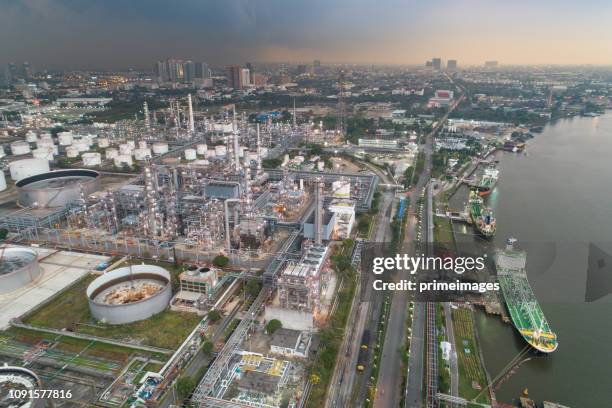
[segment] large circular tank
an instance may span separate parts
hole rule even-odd
[[[49,172],[50,170],[49,164],[48,160],[37,158],[31,159],[25,159],[12,162],[9,165],[10,172],[12,180],[18,181],[25,178],[39,174]]]
[[[14,247],[0,249],[0,294],[7,293],[24,286],[36,279],[40,275],[41,271],[38,264],[37,257],[37,253],[33,250],[26,248]]]
[[[114,159],[114,165],[117,167],[122,167],[124,164],[130,166],[134,163],[133,162],[131,155],[123,154],[118,154]]]
[[[6,190],[7,186],[4,171],[0,170],[0,191],[2,191]]]
[[[22,179],[16,183],[19,193],[18,203],[23,206],[28,207],[34,206],[39,207],[60,207],[65,205],[70,202],[78,201],[81,197],[81,193],[88,195],[100,189],[100,175],[97,171],[82,169],[68,169],[44,173]]]
[[[124,324],[146,319],[166,309],[172,297],[171,276],[167,270],[158,266],[150,265],[135,265],[112,270],[94,280],[88,287],[86,292],[92,317],[109,324]]]
[[[208,149],[207,144],[197,144],[196,146],[196,150],[198,155],[205,155]]]
[[[185,149],[184,153],[185,157],[185,159],[191,161],[191,160],[195,160],[197,155],[195,149]]]
[[[151,158],[151,149],[147,148],[139,148],[134,150],[134,158],[139,161],[145,160],[149,158]]]
[[[28,142],[24,141],[17,141],[12,143],[11,144],[11,151],[13,155],[22,155],[30,153],[30,146]]]
[[[218,157],[224,156],[227,154],[227,150],[226,146],[221,145],[217,145],[216,147],[215,145],[215,152]]]
[[[152,145],[153,153],[158,154],[163,154],[168,152],[168,145],[167,143],[157,142]]]
[[[53,148],[54,144],[53,140],[47,139],[40,139],[36,141],[36,147],[40,149],[41,148]]]
[[[105,151],[105,157],[107,160],[111,160],[117,157],[119,154],[118,150],[115,148],[107,148]]]
[[[43,147],[35,149],[31,152],[34,158],[43,159],[49,161],[53,160],[54,156],[54,151],[53,147],[47,146],[48,147]]]
[[[28,131],[25,136],[25,141],[31,143],[38,141],[37,140],[37,135],[36,133],[32,131]]]
[[[4,366],[0,366],[0,407],[11,407],[40,408],[45,407],[45,403],[43,399],[30,399],[30,390],[40,389],[43,386],[41,380],[36,373],[23,367],[11,366],[4,364]],[[9,390],[19,391],[19,396],[23,395],[23,397],[18,399],[12,398],[9,399]]]
[[[97,152],[88,152],[90,153],[85,153],[82,155],[83,165],[88,167],[101,165],[101,154]]]
[[[60,145],[64,146],[68,146],[72,144],[73,142],[73,136],[72,132],[62,132],[58,133],[58,140]]]

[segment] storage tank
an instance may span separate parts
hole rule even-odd
[[[165,310],[168,306],[172,296],[171,275],[167,270],[158,266],[142,264],[123,267],[110,271],[95,279],[88,287],[86,293],[91,314],[96,319],[107,324],[124,324],[146,319]]]
[[[126,144],[130,146],[132,150],[134,150],[136,145],[135,146],[135,141],[133,140],[128,140],[127,139]]]
[[[43,139],[39,139],[36,143],[37,148],[53,148],[54,144],[53,140]]]
[[[138,161],[142,161],[151,158],[151,150],[148,148],[139,148],[134,150],[134,158]]]
[[[114,159],[114,165],[117,167],[123,167],[124,163],[125,164],[129,166],[132,166],[133,162],[132,157],[131,155],[122,154],[118,154]]]
[[[0,170],[0,191],[2,191],[6,190],[7,187],[5,175],[4,171]]]
[[[69,158],[75,158],[79,156],[79,150],[74,146],[68,146],[66,150],[66,156]]]
[[[11,247],[0,250],[0,294],[11,292],[24,286],[38,278],[41,272],[38,264],[37,253],[32,249],[20,247]]]
[[[123,143],[119,145],[119,153],[123,155],[129,155],[131,156],[134,149],[130,144],[126,143]]]
[[[195,160],[197,156],[196,151],[195,149],[185,149],[184,154],[185,155],[185,159],[191,161],[191,160]]]
[[[116,158],[119,154],[118,150],[114,148],[107,148],[105,151],[105,158],[108,160],[112,160]]]
[[[5,395],[0,400],[1,406],[11,407],[34,408],[44,408],[46,405],[45,399],[41,398],[42,392],[38,391],[42,388],[42,382],[35,372],[23,367],[5,365],[0,366],[0,387],[1,393]],[[8,399],[8,393],[3,391],[9,389],[14,391],[15,398]],[[5,401],[9,405],[4,405]]]
[[[37,140],[37,135],[36,133],[32,131],[28,131],[25,136],[25,141],[31,143],[38,141]]]
[[[198,155],[206,155],[208,148],[206,144],[198,144],[196,147],[196,151]]]
[[[166,143],[156,142],[158,143],[154,143],[152,147],[154,155],[155,154],[159,154],[157,155],[163,154],[168,152],[168,144]]]
[[[73,141],[73,145],[72,146],[76,148],[79,152],[85,152],[89,150],[90,144],[88,140],[86,139],[78,139]]]
[[[98,146],[101,148],[105,148],[109,146],[110,144],[109,139],[104,137],[98,139]]]
[[[58,133],[58,139],[59,145],[64,146],[68,146],[72,144],[73,142],[73,136],[72,132],[62,132]]]
[[[25,159],[12,162],[9,165],[10,173],[11,177],[14,181],[18,181],[25,178],[36,175],[49,172],[50,170],[49,163],[47,160],[36,158],[30,159]]]
[[[12,155],[22,155],[30,153],[30,146],[28,142],[22,141],[18,141],[11,143],[11,149]]]
[[[101,154],[97,152],[88,152],[90,153],[85,153],[82,155],[83,165],[88,167],[101,165]]]
[[[227,150],[226,146],[222,145],[217,145],[219,146],[215,146],[215,155],[219,157],[224,156],[227,154]]]
[[[68,169],[66,170],[60,170],[39,174],[22,179],[15,184],[19,192],[18,204],[25,207],[62,207],[69,203],[79,201],[82,194],[88,195],[100,189],[100,174],[96,171],[84,169]]]
[[[52,161],[54,157],[53,153],[54,151],[53,147],[42,147],[32,151],[32,154],[34,158],[44,159],[50,161]]]

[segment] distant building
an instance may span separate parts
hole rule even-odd
[[[240,72],[240,83],[241,87],[246,87],[250,85],[251,85],[250,69],[246,68],[242,68]]]
[[[441,58],[432,58],[432,65],[435,70],[441,70],[442,65]]]
[[[430,60],[426,61],[425,66],[429,68],[430,67],[432,67],[432,62],[433,61]]]
[[[446,107],[450,105],[453,99],[454,95],[453,91],[447,90],[437,90],[434,97],[430,98],[429,101],[428,106],[437,108],[440,107]]]
[[[486,61],[484,64],[485,67],[489,68],[493,68],[498,67],[498,61],[492,60],[490,61]]]
[[[285,356],[306,358],[311,344],[311,335],[307,332],[306,332],[284,328],[279,328],[273,333],[270,343],[270,349],[271,353],[285,355]]]
[[[189,71],[188,75],[195,75],[195,67],[191,65],[194,63],[190,61],[185,61],[178,59],[168,59],[165,61],[158,61],[155,66],[155,72],[158,82],[179,82],[186,81],[185,74],[185,68]]]
[[[227,86],[234,89],[239,89],[242,87],[241,82],[241,67],[237,65],[231,65],[226,68],[226,72]]]
[[[203,62],[199,62],[195,64],[195,78],[200,79],[207,79],[211,77],[211,72],[207,63]]]
[[[456,70],[458,65],[457,62],[457,60],[448,60],[447,63],[447,69],[450,70]]]
[[[360,138],[358,141],[358,145],[361,147],[366,147],[384,149],[398,149],[398,140],[378,139],[366,139]]]
[[[184,62],[183,67],[183,81],[186,82],[192,82],[196,77],[196,65],[193,61],[189,60]]]

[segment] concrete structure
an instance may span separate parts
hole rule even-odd
[[[38,278],[41,272],[37,259],[37,253],[31,249],[11,247],[13,248],[4,248],[0,249],[0,293],[7,293],[24,286]]]
[[[145,319],[163,311],[167,308],[172,297],[171,278],[170,273],[163,268],[153,265],[143,265],[124,267],[108,272],[93,281],[87,289],[86,293],[88,298],[90,310],[94,318],[109,324],[124,324]]]
[[[153,144],[152,149],[153,153],[158,155],[162,154],[167,153],[169,149],[167,143],[159,142],[157,142]]]
[[[335,215],[335,221],[332,234],[332,239],[341,240],[349,238],[355,219],[355,203],[353,200],[345,199],[334,199],[328,207],[329,211]]]
[[[14,181],[18,181],[28,177],[37,175],[49,172],[50,170],[49,164],[48,160],[35,158],[36,159],[26,159],[15,161],[9,164],[10,173],[11,177]],[[29,146],[28,149],[29,152]]]
[[[283,327],[276,330],[273,334],[270,343],[270,349],[271,353],[285,355],[283,356],[307,358],[311,342],[311,337],[310,333],[286,328]]]
[[[184,154],[186,160],[193,161],[191,160],[196,160],[197,156],[196,150],[194,149],[185,149]]]
[[[18,155],[22,155],[30,153],[30,144],[25,141],[17,141],[12,143],[11,142],[10,148],[11,146],[11,153],[16,156]]]
[[[100,173],[92,170],[78,169],[70,169],[68,170],[60,170],[39,174],[22,179],[16,183],[19,193],[18,203],[22,206],[27,207],[61,207],[71,202],[77,201],[81,198],[81,194],[88,195],[100,189]]]

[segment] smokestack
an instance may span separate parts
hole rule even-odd
[[[195,130],[194,119],[192,103],[192,99],[191,94],[188,94],[188,103],[189,123],[189,132],[193,133]]]
[[[148,106],[147,102],[145,100],[143,108],[144,118],[144,122],[146,130],[149,130],[150,128],[150,122]]]
[[[315,181],[315,207],[314,234],[314,240],[316,245],[322,245],[322,221],[324,213],[323,206],[323,195],[322,190],[323,184],[320,178]]]
[[[258,122],[257,125],[257,168],[256,177],[258,178],[261,176],[262,172],[262,160],[261,156],[260,137],[260,126]]]
[[[236,174],[238,174],[240,170],[240,161],[239,152],[240,148],[239,143],[239,135],[238,131],[235,130],[233,133],[234,157],[234,162],[235,166]]]
[[[296,102],[294,97],[293,116],[293,127],[295,130],[297,122],[296,109]]]

